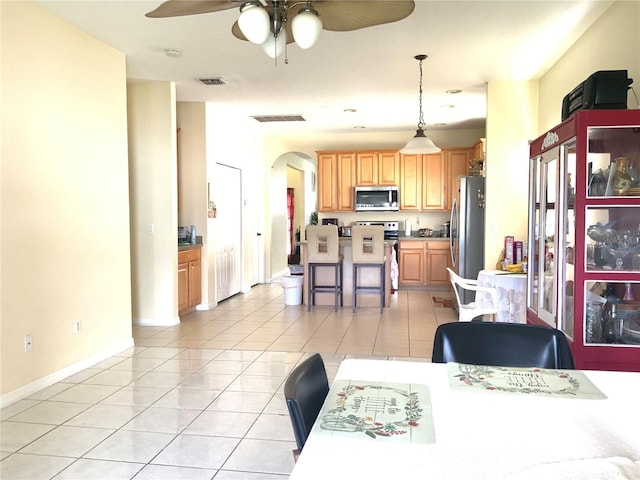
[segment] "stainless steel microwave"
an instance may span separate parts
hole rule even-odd
[[[396,186],[355,186],[355,211],[399,211],[399,188]]]

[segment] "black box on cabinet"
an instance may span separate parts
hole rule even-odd
[[[597,71],[591,75],[563,98],[562,107],[562,122],[578,110],[623,109],[627,109],[627,91],[633,80],[628,77],[628,70],[611,70],[609,71]]]

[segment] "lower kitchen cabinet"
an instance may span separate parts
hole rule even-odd
[[[406,240],[399,241],[399,248],[398,252],[399,258],[399,284],[406,286],[435,286],[440,287],[449,285],[449,277],[446,269],[450,266],[450,250],[448,241]]]
[[[436,242],[427,242],[426,255],[426,283],[430,286],[446,286],[450,283],[447,269],[450,265],[450,249],[448,241],[438,241]]]
[[[399,248],[398,252],[399,256],[399,285],[425,285],[425,269],[426,247],[426,241],[420,241],[408,240],[399,242]]]
[[[201,302],[201,252],[199,247],[178,252],[178,294],[179,314],[192,309]]]

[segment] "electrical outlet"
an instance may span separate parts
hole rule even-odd
[[[154,224],[150,223],[152,224],[147,224],[147,233],[152,234],[154,234]]]
[[[33,345],[33,340],[32,335],[26,335],[24,338],[24,348],[25,352],[29,352],[32,351]]]
[[[77,334],[81,332],[81,324],[79,320],[73,322],[73,331],[76,335]]]

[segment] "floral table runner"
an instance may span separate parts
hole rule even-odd
[[[447,365],[450,385],[452,389],[491,392],[499,392],[556,397],[587,399],[603,399],[607,398],[586,376],[583,372],[572,370],[563,370],[472,365],[457,363],[450,363]]]
[[[313,429],[315,435],[336,438],[392,443],[426,444],[435,442],[435,436],[430,395],[428,386],[423,384],[410,384],[349,380],[336,380],[333,384]]]

